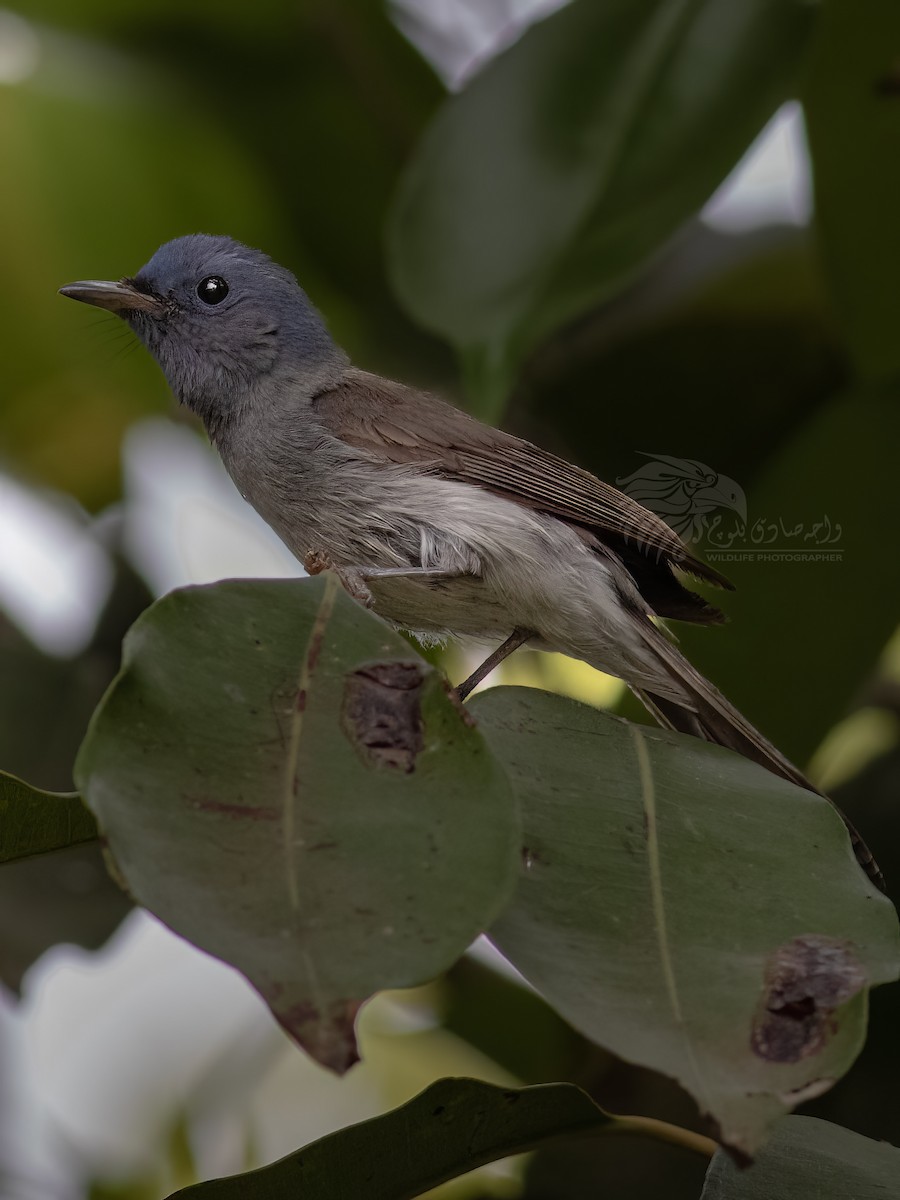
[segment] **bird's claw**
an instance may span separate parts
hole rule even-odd
[[[333,565],[328,555],[320,551],[312,550],[308,550],[303,561],[304,568],[309,576],[313,576],[317,575],[329,569],[333,569]]]
[[[310,576],[317,575],[327,570],[334,571],[342,585],[349,595],[366,608],[372,608],[374,602],[372,594],[367,584],[367,578],[362,569],[357,567],[336,566],[325,552],[309,550],[304,558],[304,567]]]

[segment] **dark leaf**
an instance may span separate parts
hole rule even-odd
[[[900,577],[889,544],[892,535],[888,515],[896,509],[895,448],[900,442],[900,389],[896,385],[842,393],[820,408],[775,454],[747,490],[749,520],[745,538],[733,548],[735,561],[718,556],[713,563],[732,577],[738,591],[726,601],[731,624],[704,637],[690,629],[678,630],[686,653],[780,749],[802,764],[832,726],[848,711],[896,627],[900,605]],[[753,541],[757,530],[776,541]],[[711,559],[708,543],[700,548]]]
[[[18,992],[28,968],[47,950],[62,943],[70,943],[92,951],[103,946],[132,908],[128,898],[110,877],[99,843],[93,842],[67,848],[52,854],[6,864],[0,871],[0,979],[12,992]]]
[[[900,7],[892,0],[869,0],[863,7],[854,0],[829,0],[823,6],[803,97],[814,173],[817,227],[828,277],[850,346],[864,375],[876,379],[900,373],[900,340],[897,336],[896,297],[900,266],[900,242],[897,237],[897,215],[900,205]]]
[[[49,852],[97,839],[97,828],[93,815],[85,808],[78,793],[54,793],[40,790],[0,770],[0,864]]]
[[[338,1131],[266,1167],[239,1176],[202,1183],[174,1193],[181,1200],[263,1200],[292,1200],[303,1195],[319,1200],[407,1200],[486,1163],[519,1153],[560,1135],[615,1132],[617,1121],[598,1108],[580,1089],[566,1083],[505,1090],[475,1079],[441,1079],[399,1109]]]

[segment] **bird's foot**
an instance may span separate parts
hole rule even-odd
[[[356,567],[336,566],[325,552],[309,550],[305,556],[303,564],[310,577],[328,570],[334,571],[346,592],[366,608],[371,608],[373,604],[372,594],[367,585],[367,574],[362,568]]]
[[[345,590],[356,600],[366,608],[372,608],[374,603],[373,596],[367,584],[367,576],[363,569],[356,567],[336,567],[333,568]]]

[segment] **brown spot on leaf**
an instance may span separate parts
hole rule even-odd
[[[835,1010],[859,992],[866,983],[866,975],[851,944],[821,935],[803,935],[779,947],[770,957],[764,971],[765,992],[753,1023],[751,1044],[755,1053],[768,1061],[786,1063],[796,1062],[819,1051],[837,1028],[833,1018]]]
[[[287,1007],[275,1006],[271,998],[272,989],[270,984],[268,998],[273,1013],[286,1032],[317,1062],[341,1076],[360,1059],[354,1029],[355,1020],[361,1005],[361,1001],[337,1001],[329,1004],[324,1012],[310,1001],[299,1001]]]
[[[424,667],[418,663],[398,661],[372,664],[352,672],[346,679],[343,709],[343,725],[346,734],[367,765],[394,769],[409,773],[414,770],[417,757],[424,746],[421,713],[421,695],[424,679]]]
[[[222,802],[212,797],[187,795],[186,799],[194,810],[212,813],[229,818],[246,819],[253,821],[277,821],[282,814],[276,808],[269,806]]]

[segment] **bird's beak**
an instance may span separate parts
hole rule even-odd
[[[117,313],[126,313],[132,311],[139,311],[160,315],[165,311],[165,303],[161,298],[139,291],[128,279],[116,282],[90,280],[77,282],[58,289],[61,295]]]

